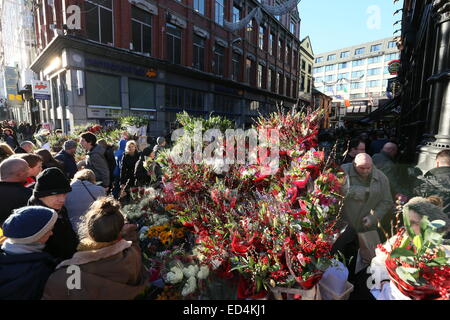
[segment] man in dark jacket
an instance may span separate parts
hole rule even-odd
[[[64,164],[64,171],[66,175],[69,179],[72,179],[77,171],[78,171],[76,162],[74,156],[76,152],[77,146],[77,142],[73,140],[68,140],[64,142],[63,149],[54,158],[60,161]]]
[[[443,201],[444,205],[443,210],[450,218],[450,150],[443,150],[437,154],[436,159],[436,167],[427,172],[422,180],[422,183],[416,188],[414,194],[424,197],[435,195],[439,196]]]
[[[46,282],[56,266],[56,260],[49,254],[43,251],[46,242],[52,234],[52,230],[57,220],[57,213],[53,210],[44,207],[34,206],[20,208],[14,211],[4,223],[2,227],[4,234],[7,238],[2,245],[0,252],[0,300],[36,300],[41,299]]]
[[[48,168],[39,174],[33,191],[33,195],[28,204],[42,206],[55,210],[59,214],[53,230],[53,234],[48,241],[44,250],[59,260],[63,260],[71,258],[76,251],[79,241],[78,237],[73,229],[64,204],[67,195],[72,189],[68,180],[60,169],[56,168]]]
[[[376,167],[384,173],[389,180],[391,188],[393,195],[400,192],[399,181],[399,177],[397,171],[397,167],[394,161],[398,151],[398,147],[395,143],[387,142],[383,147],[380,153],[375,154],[373,157],[373,162]]]
[[[80,143],[85,150],[86,148],[87,152],[86,163],[85,168],[91,170],[95,173],[96,177],[96,181],[102,182],[102,187],[109,188],[110,184],[110,172],[109,167],[104,155],[105,153],[105,148],[97,144],[97,139],[95,135],[89,132],[81,134],[80,139],[81,137]]]
[[[349,143],[347,152],[345,156],[341,162],[341,164],[352,163],[356,156],[357,155],[361,153],[365,153],[365,149],[366,147],[365,142],[360,139],[352,139]]]
[[[0,165],[0,225],[9,217],[13,209],[16,209],[26,205],[32,194],[32,190],[28,188],[24,187],[30,169],[28,164],[25,160],[16,158],[3,160]]]

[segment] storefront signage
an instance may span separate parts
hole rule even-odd
[[[135,66],[125,65],[105,60],[90,58],[86,58],[85,61],[86,66],[89,66],[103,69],[111,71],[132,74],[138,76],[152,78],[156,77],[157,73],[156,69],[152,68],[144,68]]]
[[[350,101],[350,106],[354,107],[355,106],[366,106],[368,105],[368,101]]]
[[[402,86],[398,78],[390,78],[392,79],[388,79],[387,92],[387,94],[388,98],[392,99],[400,95],[402,88]]]
[[[400,60],[394,60],[388,63],[388,70],[391,75],[397,75],[400,70],[401,64]]]
[[[122,110],[120,109],[97,108],[88,107],[87,110],[87,118],[106,119],[111,119],[118,118],[121,114]]]
[[[34,99],[43,100],[50,100],[50,88],[49,81],[33,80],[32,83],[32,89],[33,97]]]
[[[18,93],[18,86],[19,76],[16,68],[15,67],[11,67],[5,66],[4,69],[4,79],[5,83],[6,95],[7,99],[13,104],[22,104],[23,102],[22,96]]]

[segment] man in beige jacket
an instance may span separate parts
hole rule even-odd
[[[389,182],[388,178],[379,170],[374,166],[371,158],[368,154],[362,153],[357,155],[352,163],[342,165],[342,169],[346,174],[346,180],[342,191],[345,196],[343,210],[343,219],[348,225],[346,229],[337,240],[333,248],[335,252],[341,251],[348,260],[353,255],[353,263],[349,266],[350,275],[354,270],[354,263],[356,263],[356,257],[360,244],[358,241],[358,233],[363,233],[377,229],[378,222],[382,219],[384,215],[393,209],[394,203],[392,199]]]

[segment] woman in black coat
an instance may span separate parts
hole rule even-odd
[[[135,186],[136,181],[134,171],[135,173],[135,167],[140,157],[140,154],[137,149],[137,145],[135,141],[129,140],[126,144],[125,151],[121,163],[120,180],[121,190],[128,192],[131,187]]]

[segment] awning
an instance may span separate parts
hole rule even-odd
[[[364,118],[359,121],[362,123],[368,123],[379,120],[385,116],[386,116],[390,114],[398,107],[400,99],[401,98],[397,97],[385,103],[384,105],[380,106],[374,111]]]

